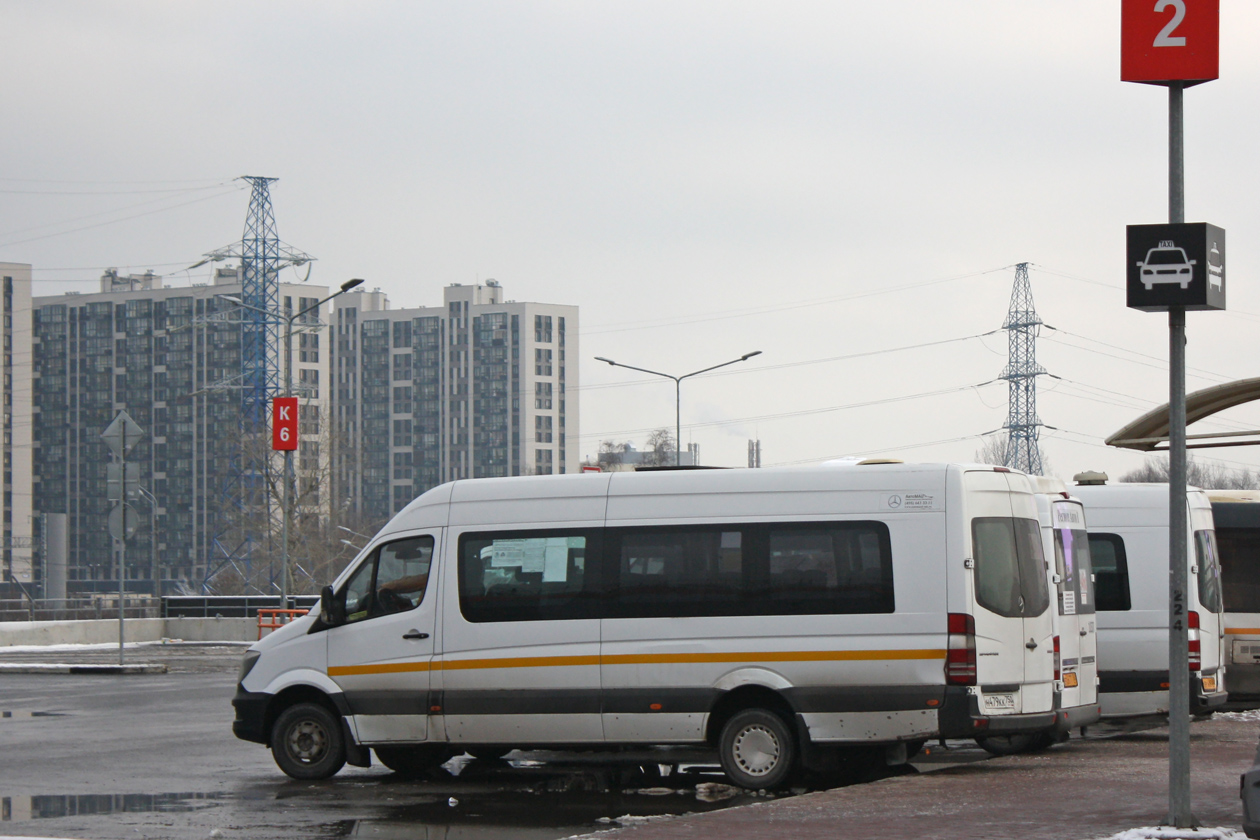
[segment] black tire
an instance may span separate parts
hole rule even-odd
[[[1033,751],[1041,747],[1043,733],[1014,733],[1007,735],[989,735],[976,738],[978,745],[991,754],[997,756],[1009,756]]]
[[[466,751],[476,759],[484,761],[495,761],[500,759],[512,751],[512,747],[504,745],[480,745],[466,748]]]
[[[304,780],[317,780],[330,778],[344,766],[346,759],[346,748],[341,720],[326,708],[316,703],[299,703],[284,710],[276,720],[271,733],[271,746],[274,760],[283,772],[292,778]]]
[[[429,777],[439,774],[440,766],[451,756],[451,751],[444,747],[433,745],[401,745],[397,746],[378,746],[373,748],[377,758],[382,764],[397,774],[406,778]]]
[[[790,726],[778,715],[765,709],[753,708],[738,712],[724,724],[719,740],[719,754],[722,767],[728,777],[735,785],[749,790],[774,789],[787,782],[795,768],[798,757],[798,749]]]
[[[906,742],[906,751],[907,761],[912,760],[920,754],[928,739],[918,739]]]

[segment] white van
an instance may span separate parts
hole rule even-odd
[[[1071,730],[1086,727],[1100,719],[1101,709],[1098,698],[1097,640],[1093,578],[1084,508],[1080,500],[1071,496],[1061,479],[1029,475],[1036,497],[1044,555],[1053,562],[1047,564],[1048,586],[1056,601],[1052,607],[1056,719],[1053,727],[1042,732],[979,736],[976,740],[987,751],[1000,755],[1038,750],[1067,739]]]
[[[1052,619],[1035,502],[1027,476],[991,466],[883,464],[744,470],[695,470],[462,480],[428,491],[397,514],[323,595],[321,613],[304,617],[260,640],[245,656],[236,698],[236,736],[269,745],[280,768],[295,778],[326,778],[348,762],[366,767],[369,746],[386,766],[405,772],[432,765],[457,751],[497,755],[513,748],[709,744],[734,782],[750,789],[783,785],[797,764],[836,755],[835,747],[885,745],[894,762],[929,737],[1041,731],[1054,724]]]
[[[1165,714],[1169,711],[1168,600],[1169,489],[1167,484],[1106,484],[1103,473],[1078,474],[1078,483],[1073,492],[1085,503],[1095,580],[1102,714],[1104,718],[1127,718]],[[1222,607],[1219,570],[1211,507],[1203,490],[1187,488],[1187,514],[1188,616],[1192,714],[1205,714],[1225,703]]]
[[[1225,629],[1226,685],[1230,707],[1255,707],[1260,701],[1260,490],[1208,490],[1207,494],[1211,503],[1216,537],[1218,544]]]

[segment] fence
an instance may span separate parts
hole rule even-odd
[[[188,617],[209,618],[220,617],[255,618],[260,610],[283,608],[280,597],[258,596],[169,596],[160,598],[138,595],[125,597],[123,603],[123,618],[167,618]],[[0,621],[43,621],[109,619],[118,617],[118,595],[93,595],[68,599],[36,599],[22,598],[0,599]],[[319,596],[291,596],[288,606],[300,609],[310,609],[318,604]]]
[[[66,599],[0,599],[0,621],[48,621],[106,619],[118,617],[118,597],[114,595]],[[159,599],[145,596],[123,598],[123,618],[156,618],[161,616],[161,604]]]

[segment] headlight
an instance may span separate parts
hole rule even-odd
[[[242,683],[261,656],[261,652],[252,650],[246,652],[242,660],[239,673],[238,683]]]

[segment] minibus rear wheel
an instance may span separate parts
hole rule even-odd
[[[292,778],[306,780],[317,780],[329,778],[334,775],[344,766],[346,759],[345,743],[341,723],[327,708],[316,703],[299,703],[285,709],[277,718],[271,732],[271,745],[274,759],[281,770]]]
[[[777,788],[787,781],[797,762],[797,746],[790,727],[778,714],[762,708],[750,708],[736,713],[724,724],[719,740],[719,756],[724,772],[737,786],[752,790]]]

